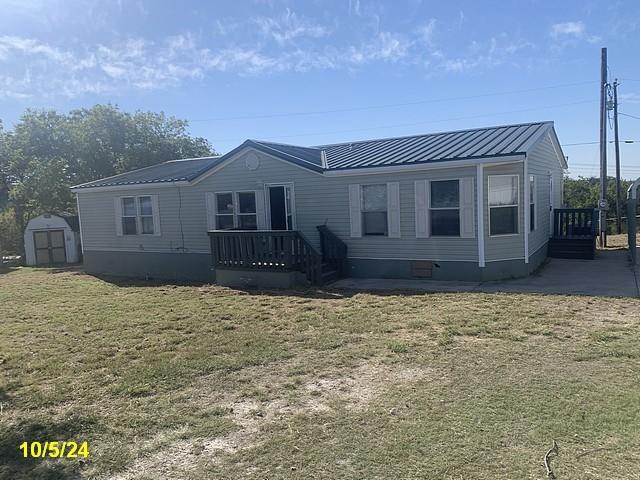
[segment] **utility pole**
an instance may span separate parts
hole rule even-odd
[[[613,103],[614,125],[614,138],[616,162],[616,206],[617,228],[617,233],[622,234],[621,217],[621,191],[620,158],[619,144],[618,121],[618,100],[617,93],[618,81],[616,78],[613,84],[614,105]]]
[[[606,221],[607,203],[606,198],[607,176],[607,146],[606,123],[607,118],[606,107],[607,66],[607,49],[603,47],[601,50],[601,74],[600,97],[600,178],[600,187],[599,214],[600,233],[599,240],[599,244],[601,248],[606,247]]]

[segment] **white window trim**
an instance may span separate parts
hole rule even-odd
[[[538,228],[538,207],[537,184],[537,176],[532,174],[529,177],[529,189],[530,197],[528,203],[529,211],[531,211],[531,204],[533,204],[533,229],[530,228],[530,224],[528,232],[535,232]],[[531,201],[531,196],[533,197],[533,201]],[[531,219],[529,219],[529,225],[531,222]],[[533,184],[531,184],[531,180],[533,180]]]
[[[120,215],[120,219],[122,232],[122,236],[126,237],[143,236],[160,236],[160,228],[158,224],[159,214],[157,211],[157,202],[152,194],[147,195],[136,195],[138,196],[128,195],[119,197]],[[125,233],[123,221],[126,218],[136,218],[136,234],[131,234]],[[150,198],[152,211],[150,215],[141,215],[141,205],[140,198]],[[124,204],[124,199],[133,199],[134,201],[135,215],[125,215]],[[143,233],[142,222],[142,217],[147,217],[152,219],[153,227],[153,233]]]
[[[267,225],[268,230],[271,230],[271,209],[269,189],[271,187],[276,187],[281,186],[286,188],[290,188],[291,211],[289,212],[285,211],[286,216],[290,215],[292,219],[292,223],[290,231],[297,231],[297,226],[296,213],[295,190],[293,182],[287,182],[283,183],[264,183],[265,209]],[[285,199],[285,210],[286,208],[286,197]]]
[[[361,227],[362,237],[389,237],[389,221],[388,217],[389,213],[389,209],[388,205],[389,199],[389,194],[388,187],[387,183],[372,183],[360,184],[360,201],[361,223]],[[369,186],[380,186],[380,185],[384,186],[385,190],[385,210],[364,210],[364,187]],[[364,214],[370,212],[385,213],[387,217],[387,232],[382,235],[367,234],[365,231]]]
[[[136,198],[136,202],[137,222],[140,235],[155,235],[156,231],[156,227],[154,219],[153,204],[153,197],[150,195],[141,195]],[[142,206],[140,198],[148,198],[151,203],[151,209],[152,207],[151,215],[143,215],[141,209]],[[144,217],[152,219],[153,229],[153,233],[143,233],[143,224],[142,220]]]
[[[257,194],[255,190],[242,190],[234,192],[234,222],[235,228],[239,227],[240,222],[238,218],[245,216],[254,216],[256,219],[256,229],[257,231],[258,223],[257,198]],[[254,194],[254,201],[255,211],[252,213],[240,213],[240,206],[239,195],[241,194]]]
[[[437,179],[428,181],[429,186],[428,203],[428,221],[429,223],[428,228],[430,233],[430,237],[434,237],[446,239],[449,238],[456,238],[454,239],[462,238],[461,235],[462,228],[461,221],[461,216],[462,214],[461,209],[460,194],[461,178],[449,178],[445,179]],[[435,208],[431,206],[432,198],[432,190],[431,185],[433,182],[454,181],[454,180],[458,182],[458,193],[459,191],[458,205],[457,209],[458,211],[459,235],[433,235],[432,222],[431,210],[456,210],[456,207],[435,207]]]
[[[219,230],[218,225],[218,216],[232,216],[233,228],[236,228],[236,206],[237,202],[233,191],[220,191],[218,192],[214,192],[214,203],[215,211],[214,226],[216,230]],[[232,213],[218,213],[218,195],[223,195],[225,194],[230,194],[232,202]]]
[[[258,207],[257,192],[254,190],[240,190],[238,191],[225,191],[213,192],[214,196],[215,217],[214,222],[215,229],[218,230],[218,216],[232,216],[233,222],[233,228],[235,229],[239,227],[239,217],[244,216],[256,216],[256,226],[259,224],[258,219]],[[252,213],[240,213],[240,209],[239,194],[252,194],[254,195],[256,211]],[[231,194],[232,204],[232,213],[218,213],[218,195],[228,195]]]
[[[491,174],[487,176],[487,191],[488,221],[489,237],[493,238],[512,237],[521,235],[520,230],[520,193],[519,174],[503,174],[491,175]],[[491,179],[497,177],[516,177],[516,195],[517,203],[515,204],[491,206],[489,201],[491,189]],[[516,207],[516,224],[517,230],[515,233],[501,234],[491,234],[491,210],[494,208],[505,208],[507,207]]]

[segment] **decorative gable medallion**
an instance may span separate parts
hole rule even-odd
[[[245,157],[245,165],[248,170],[255,170],[259,168],[260,162],[259,157],[254,153],[248,153]]]

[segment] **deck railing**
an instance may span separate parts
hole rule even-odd
[[[317,226],[320,236],[321,249],[323,262],[329,265],[330,268],[337,271],[340,276],[345,276],[347,268],[346,266],[347,260],[347,246],[343,241],[324,225],[320,226]]]
[[[266,231],[244,230],[217,230],[209,232],[214,267],[218,268],[275,271],[300,271],[305,273],[308,280],[313,284],[320,284],[322,272],[322,257],[299,231]]]
[[[595,237],[597,224],[597,210],[593,209],[554,209],[553,238],[560,238]]]

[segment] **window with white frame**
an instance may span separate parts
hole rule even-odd
[[[459,180],[430,181],[430,203],[429,207],[430,231],[432,236],[460,236],[460,191]]]
[[[364,235],[376,235],[383,236],[388,234],[387,215],[387,184],[377,184],[375,185],[362,185],[361,195],[362,203],[362,223]]]
[[[243,230],[257,230],[257,212],[255,192],[228,192],[216,193],[216,229],[221,230],[228,230],[236,228]]]
[[[252,192],[237,192],[237,199],[238,208],[237,217],[237,223],[239,229],[246,230],[257,230],[257,216],[255,192],[251,191]]]
[[[534,231],[536,227],[536,199],[537,195],[536,188],[536,177],[533,175],[529,175],[529,198],[530,220],[530,231]]]
[[[156,231],[154,220],[153,202],[151,196],[141,196],[137,197],[121,197],[121,211],[122,235],[136,235],[139,233],[145,235],[154,235]]]
[[[136,235],[137,231],[136,198],[134,197],[125,197],[121,199],[122,215],[121,219],[122,221],[122,233],[125,235]]]
[[[505,235],[518,233],[519,195],[518,175],[490,175],[488,178],[488,192],[490,235]]]
[[[229,192],[223,193],[216,193],[216,229],[221,230],[228,230],[234,228],[234,210],[233,193]]]
[[[138,198],[138,212],[140,221],[141,233],[144,234],[154,234],[154,226],[153,209],[152,200],[150,196],[143,196]]]

